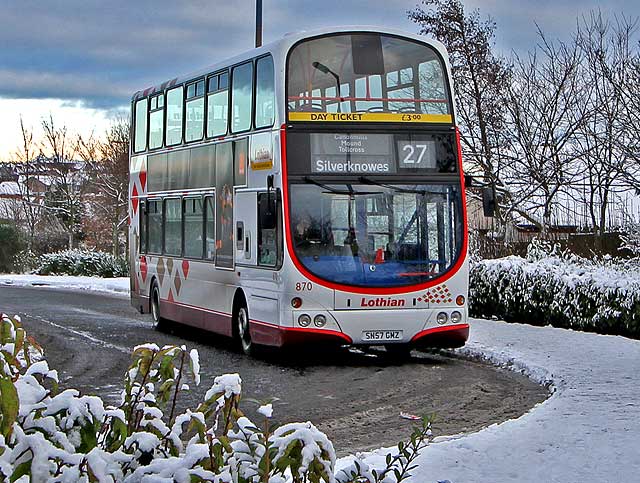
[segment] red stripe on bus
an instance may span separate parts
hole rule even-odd
[[[310,280],[324,287],[350,293],[378,295],[387,295],[402,294],[421,290],[441,284],[455,275],[460,270],[467,256],[468,236],[466,205],[466,197],[465,193],[459,130],[456,127],[456,139],[458,146],[458,155],[463,223],[463,237],[460,255],[453,267],[442,276],[421,284],[399,287],[382,288],[372,287],[368,288],[349,286],[327,281],[314,275],[306,269],[298,259],[295,253],[290,232],[290,220],[286,149],[286,125],[282,124],[280,131],[282,175],[283,183],[283,196],[285,229],[287,250],[292,261],[299,271]]]
[[[457,325],[441,326],[434,327],[421,331],[412,337],[411,342],[413,342],[428,335],[436,333],[449,332],[453,332],[467,330],[469,329],[469,324],[455,324]]]
[[[353,341],[351,337],[344,333],[338,331],[327,329],[304,328],[300,327],[290,327],[280,326],[276,324],[251,319],[250,322],[255,324],[286,333],[295,333],[319,335],[330,337],[337,337],[345,340],[347,344],[352,344]]]

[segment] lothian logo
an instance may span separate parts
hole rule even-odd
[[[373,299],[367,299],[363,297],[361,300],[361,307],[401,307],[405,306],[405,300],[401,299],[395,299],[388,297],[380,297]]]

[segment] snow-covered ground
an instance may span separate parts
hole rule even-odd
[[[550,384],[553,396],[518,419],[491,426],[476,433],[452,438],[439,438],[425,450],[418,460],[419,467],[414,472],[413,483],[433,483],[450,479],[451,483],[485,482],[631,483],[640,480],[640,350],[640,341],[548,327],[540,327],[483,320],[472,320],[470,339],[466,347],[456,352],[464,357],[481,358],[525,374],[543,384]],[[104,279],[88,277],[52,277],[16,275],[0,275],[0,284],[23,285],[47,285],[53,287],[127,294],[129,285],[128,278]],[[389,450],[379,450],[368,455],[366,459],[370,464],[381,463]],[[337,462],[339,467],[348,464],[348,457]]]
[[[453,483],[480,482],[500,482],[627,483],[640,481],[640,341],[553,328],[473,319],[469,344],[458,352],[467,356],[483,358],[523,373],[542,383],[552,382],[554,393],[550,398],[520,418],[491,426],[473,434],[434,443],[420,455],[412,483],[449,480]],[[381,450],[367,458],[369,463],[381,462],[387,451]]]
[[[86,276],[50,276],[32,275],[2,274],[0,277],[0,287],[3,285],[49,287],[73,290],[103,292],[125,296],[129,295],[129,277],[113,278],[85,277]]]

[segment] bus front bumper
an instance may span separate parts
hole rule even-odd
[[[256,343],[273,346],[284,346],[309,344],[316,345],[324,344],[339,345],[370,345],[396,343],[404,343],[419,348],[455,348],[463,346],[469,338],[469,325],[465,323],[426,327],[409,337],[408,333],[403,340],[391,341],[381,341],[375,342],[365,341],[353,334],[353,336],[340,330],[277,326],[273,324],[267,324],[252,320],[250,328],[252,340]]]

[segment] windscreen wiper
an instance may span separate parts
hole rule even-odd
[[[352,187],[349,185],[349,190],[338,190],[327,185],[319,182],[307,176],[302,179],[306,183],[313,184],[322,188],[332,193],[336,194],[352,196],[373,195],[380,193],[374,192],[358,192],[354,191]]]
[[[307,176],[306,175],[303,179],[304,182],[309,184],[313,184],[332,193],[337,194],[349,194],[349,191],[337,190],[333,188],[332,188],[325,184],[319,182]]]
[[[425,195],[429,192],[425,190],[415,190],[408,188],[404,188],[393,185],[382,183],[374,180],[365,176],[361,176],[357,179],[363,184],[367,184],[374,185],[394,190],[398,192],[405,193],[409,193],[416,194]]]

